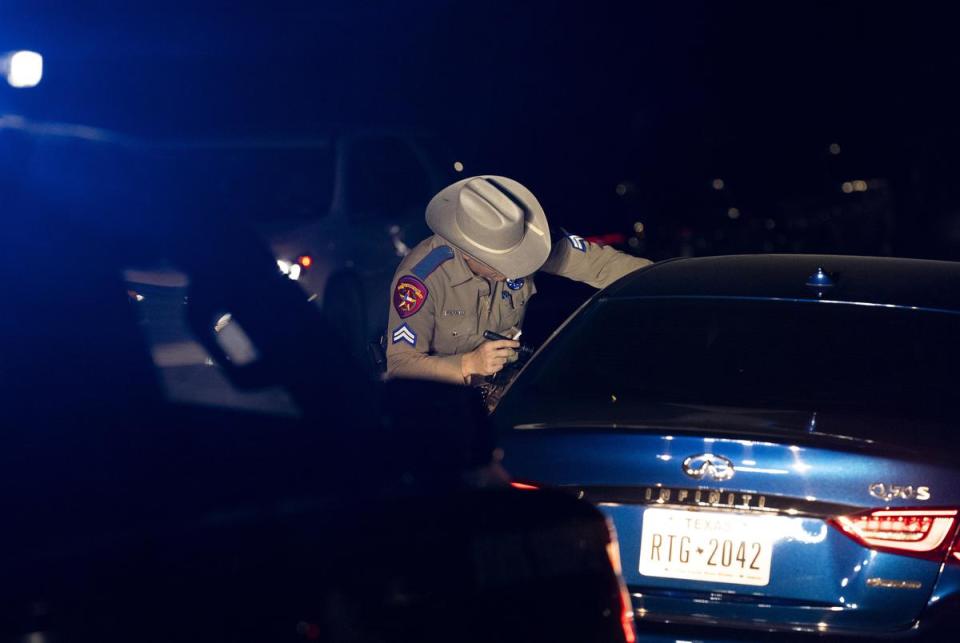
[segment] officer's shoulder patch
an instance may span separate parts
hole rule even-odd
[[[415,276],[407,275],[400,278],[398,281],[393,294],[393,304],[401,319],[409,317],[413,315],[419,311],[428,297],[428,290],[425,284]]]
[[[587,247],[587,243],[585,239],[577,235],[572,235],[568,234],[567,237],[568,240],[574,249],[582,252],[586,252]]]
[[[392,343],[395,344],[403,342],[415,347],[417,340],[417,334],[405,323],[395,329],[392,333]]]
[[[454,251],[448,246],[439,246],[433,249],[416,264],[411,271],[419,280],[424,280],[431,274],[441,265],[454,257]]]

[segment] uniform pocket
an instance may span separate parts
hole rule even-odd
[[[437,325],[434,339],[434,343],[438,352],[449,354],[458,354],[471,351],[480,343],[475,340],[478,334],[478,316],[461,314],[461,311],[444,311]]]

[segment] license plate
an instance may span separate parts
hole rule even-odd
[[[741,514],[651,508],[644,511],[639,566],[640,573],[647,576],[710,582],[720,582],[746,585],[763,586],[769,584],[773,545],[777,537],[776,521],[767,516],[753,516]]]

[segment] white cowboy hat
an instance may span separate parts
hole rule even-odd
[[[426,210],[426,222],[433,232],[469,255],[488,265],[511,280],[532,275],[544,264],[550,254],[551,244],[548,223],[542,207],[533,194],[521,184],[511,179],[498,176],[478,176],[459,181],[445,188],[430,200]]]

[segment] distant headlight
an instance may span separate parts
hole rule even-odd
[[[30,51],[16,51],[8,54],[0,59],[0,71],[5,77],[9,85],[16,88],[25,88],[37,86],[43,77],[43,57],[38,53]]]
[[[277,264],[280,271],[292,280],[298,280],[301,274],[302,269],[300,264],[284,260],[277,260]]]

